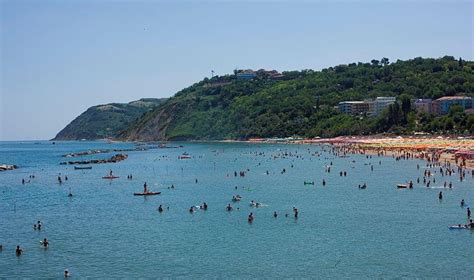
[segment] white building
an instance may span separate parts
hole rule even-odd
[[[373,106],[373,110],[369,113],[373,116],[377,116],[386,108],[390,105],[395,103],[396,102],[396,98],[394,97],[377,97],[374,101]]]

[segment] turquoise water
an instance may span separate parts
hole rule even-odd
[[[474,230],[448,230],[447,225],[467,222],[465,210],[458,205],[462,198],[474,206],[474,180],[469,176],[462,184],[456,176],[448,177],[453,183],[454,189],[427,188],[418,183],[413,190],[396,190],[396,184],[423,177],[425,162],[417,160],[397,161],[389,157],[375,157],[368,159],[358,154],[345,158],[337,158],[324,151],[321,146],[224,143],[180,143],[185,147],[177,149],[154,149],[143,152],[128,152],[129,158],[121,163],[94,165],[92,170],[73,170],[73,166],[59,165],[63,154],[93,149],[132,148],[131,143],[73,142],[0,142],[0,163],[20,165],[20,169],[0,173],[0,244],[4,245],[0,257],[0,278],[58,278],[67,267],[74,278],[136,278],[140,277],[205,278],[398,278],[402,277],[441,278],[472,278]],[[160,196],[136,197],[131,194],[142,191],[145,180],[152,191],[162,191]],[[225,208],[234,194],[241,194],[243,201],[233,204],[239,211],[226,212]],[[209,204],[209,210],[189,214],[188,207],[204,203]],[[101,179],[110,169],[121,178],[111,181]],[[258,209],[249,207],[250,199],[269,205]],[[51,246],[45,251],[38,242],[47,237]],[[58,172],[70,179],[61,185],[57,183]],[[25,248],[22,257],[15,256],[15,245]],[[20,180],[33,174],[37,177],[23,186]],[[32,230],[37,219],[44,223],[41,231]],[[194,157],[188,160],[176,159],[184,151]],[[436,175],[437,183],[431,186],[440,187],[446,178]],[[234,171],[249,170],[244,177],[234,177]],[[292,206],[299,208],[299,217],[296,221],[292,215]],[[252,211],[256,219],[251,225],[247,221],[247,216]],[[112,154],[101,154],[82,158],[106,158]],[[299,156],[274,157],[285,151]],[[161,213],[156,210],[159,204],[170,208]],[[366,182],[368,188],[360,191],[356,185]],[[325,173],[325,167],[332,161],[331,173]],[[440,189],[444,194],[443,202],[437,201]],[[304,180],[315,181],[315,185],[303,185]],[[347,171],[347,177],[339,177],[339,171]],[[279,213],[278,218],[272,218],[273,210]],[[323,178],[328,182],[324,188],[321,183]],[[131,172],[134,180],[125,179]],[[67,197],[70,189],[74,197]],[[167,189],[173,183],[176,189]],[[371,172],[369,163],[375,167]]]

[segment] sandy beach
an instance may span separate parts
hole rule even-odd
[[[246,142],[255,143],[276,143],[299,144],[330,144],[342,148],[346,148],[349,153],[391,156],[396,157],[409,155],[414,158],[421,158],[431,162],[432,161],[453,165],[467,169],[474,170],[474,139],[469,137],[447,136],[433,136],[429,135],[415,136],[394,136],[375,135],[371,136],[343,136],[332,138],[300,139],[287,138],[285,139],[251,139]]]
[[[432,136],[357,136],[357,137],[352,136],[348,137],[339,137],[327,139],[304,140],[305,143],[329,143],[337,146],[341,146],[347,145],[351,146],[353,150],[359,153],[376,154],[382,154],[386,156],[402,156],[408,153],[415,158],[422,158],[428,161],[435,161],[443,163],[447,163],[472,170],[474,169],[474,139],[465,137]]]

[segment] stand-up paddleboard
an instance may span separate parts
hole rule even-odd
[[[132,195],[137,196],[143,196],[158,195],[162,193],[160,192],[149,192],[145,193],[135,193]]]
[[[106,176],[102,177],[102,179],[116,179],[120,177],[118,176]]]

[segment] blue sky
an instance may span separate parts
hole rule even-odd
[[[0,31],[1,35],[0,140],[50,139],[74,118],[90,106],[112,102],[127,102],[144,97],[167,97],[210,74],[211,69],[219,74],[231,73],[235,68],[261,68],[282,70],[319,69],[340,64],[388,57],[391,61],[418,57],[439,57],[447,55],[473,60],[473,1],[467,1],[303,1],[59,1],[16,1],[2,0],[1,5]]]

